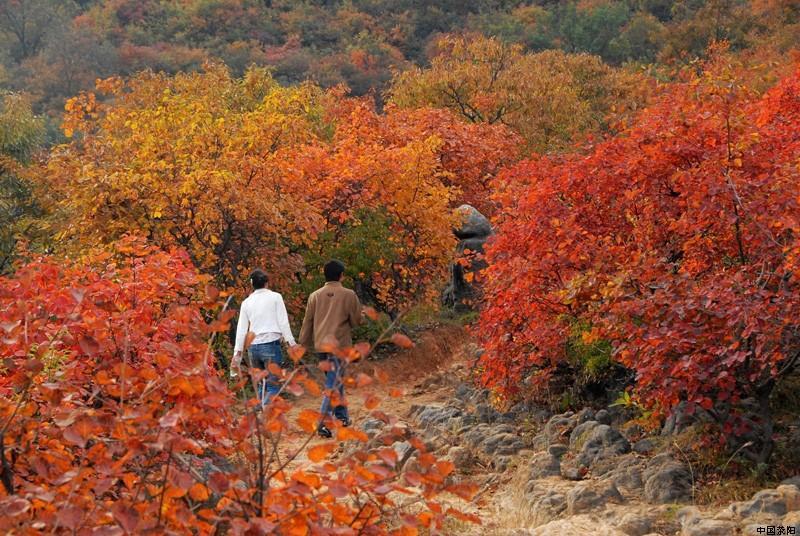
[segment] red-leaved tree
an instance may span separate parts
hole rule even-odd
[[[257,381],[267,373],[259,370],[232,389],[209,364],[210,336],[227,328],[228,313],[214,317],[219,293],[211,288],[203,292],[204,281],[182,251],[162,251],[126,236],[106,252],[94,253],[75,263],[44,257],[18,267],[14,276],[0,279],[0,494],[0,532],[20,534],[56,533],[95,534],[191,533],[196,534],[417,534],[417,527],[440,527],[448,514],[474,519],[436,502],[435,494],[444,489],[468,498],[472,488],[450,482],[453,465],[425,452],[424,444],[393,425],[397,421],[376,410],[371,414],[387,422],[383,434],[366,446],[367,434],[355,428],[337,428],[338,439],[355,445],[350,456],[331,457],[339,443],[313,441],[320,413],[306,409],[289,418],[293,403],[278,397],[262,412],[252,398],[236,396],[245,381]],[[283,389],[294,394],[321,394],[320,388],[302,365],[289,370],[273,370],[283,378]],[[419,452],[417,465],[400,476],[402,462],[391,444],[396,435],[404,435]],[[344,358],[370,352],[368,346],[339,350]],[[412,512],[402,498],[413,493],[419,496]],[[347,383],[367,384],[371,378],[361,375]],[[285,446],[285,438],[296,438],[295,446]],[[377,407],[373,396],[367,407]]]
[[[533,158],[506,172],[498,198],[504,208],[497,219],[498,235],[488,251],[487,304],[481,315],[480,332],[487,352],[482,361],[484,383],[511,397],[541,395],[558,369],[562,371],[579,325],[580,343],[590,345],[604,340],[613,351],[613,359],[636,372],[635,390],[643,402],[664,415],[682,402],[689,414],[702,407],[720,425],[725,439],[743,435],[748,425],[740,408],[755,407],[764,434],[751,454],[756,461],[766,461],[772,449],[769,398],[777,382],[797,367],[800,356],[800,187],[800,70],[760,97],[743,86],[737,68],[719,54],[699,73],[675,85],[624,133],[580,153]]]

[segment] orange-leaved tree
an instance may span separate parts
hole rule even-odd
[[[452,206],[486,197],[486,186],[502,164],[515,161],[520,142],[501,125],[467,125],[446,112],[433,110],[377,112],[367,100],[350,98],[340,90],[324,91],[311,84],[283,89],[265,71],[253,69],[237,80],[222,66],[209,65],[201,72],[172,76],[144,73],[127,81],[112,79],[98,82],[98,93],[81,94],[68,102],[64,129],[74,140],[53,150],[47,162],[30,175],[43,199],[47,200],[64,243],[79,251],[98,243],[107,243],[128,232],[138,232],[163,247],[178,246],[187,250],[196,266],[226,288],[241,282],[252,266],[266,267],[276,288],[288,293],[316,274],[317,257],[375,250],[376,254],[342,259],[360,269],[353,274],[370,297],[386,310],[400,310],[410,302],[434,297],[437,282],[445,275],[454,246]]]
[[[292,413],[294,402],[278,396],[263,412],[250,397],[240,398],[208,363],[210,336],[226,327],[227,315],[204,317],[217,309],[218,292],[205,284],[183,251],[161,251],[136,238],[124,237],[105,250],[93,253],[77,263],[43,256],[18,266],[14,276],[0,279],[0,328],[3,340],[0,361],[0,532],[29,534],[48,532],[132,534],[146,533],[239,534],[415,534],[418,527],[441,527],[447,515],[470,517],[437,502],[436,494],[444,489],[468,498],[473,489],[451,482],[452,463],[438,460],[393,419],[376,409],[377,399],[372,395],[365,404],[386,426],[368,445],[366,433],[354,428],[337,428],[339,440],[348,442],[351,456],[331,456],[340,444],[313,441],[320,415],[310,409]],[[320,388],[304,366],[272,371],[282,377],[282,391],[319,396]],[[399,474],[402,463],[391,443],[402,436],[418,450],[416,466]],[[364,346],[336,350],[344,357],[357,357],[371,350]],[[344,381],[362,386],[372,379],[362,374]],[[421,494],[410,511],[404,497],[412,492]],[[251,376],[257,383],[267,372],[259,370]],[[293,351],[291,357],[297,362],[303,355]]]
[[[749,453],[763,463],[772,450],[770,395],[778,381],[797,368],[800,357],[800,274],[798,270],[800,195],[797,160],[800,143],[800,70],[760,97],[740,83],[739,68],[717,53],[700,74],[692,74],[642,114],[624,134],[589,148],[589,153],[536,158],[509,170],[500,198],[504,208],[498,220],[498,235],[488,252],[487,308],[481,314],[480,331],[486,350],[483,381],[509,396],[536,396],[555,374],[576,367],[574,360],[591,348],[636,372],[635,391],[645,404],[663,414],[682,404],[688,414],[703,408],[721,427],[723,437],[731,440],[757,425],[762,431]]]

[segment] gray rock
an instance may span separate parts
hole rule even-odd
[[[473,466],[475,460],[473,453],[469,448],[462,446],[454,446],[449,449],[447,456],[454,464],[458,470],[463,471],[467,470]]]
[[[491,436],[481,443],[480,447],[486,454],[507,455],[516,454],[519,450],[523,449],[525,445],[521,438],[513,434],[501,432]]]
[[[491,224],[487,218],[471,205],[465,204],[460,206],[456,209],[458,214],[462,219],[460,227],[454,230],[456,237],[463,240],[464,239],[479,237],[486,237],[492,234],[492,229]]]
[[[548,453],[552,456],[557,458],[561,458],[565,454],[568,452],[569,448],[566,444],[553,444],[548,447]]]
[[[415,449],[408,441],[399,441],[401,442],[396,442],[391,446],[395,451],[397,455],[398,461],[407,460]]]
[[[513,456],[501,456],[503,455],[494,457],[491,461],[490,465],[495,471],[499,472],[503,472],[509,467],[513,460]]]
[[[604,475],[613,481],[619,487],[632,492],[639,492],[644,488],[643,475],[644,463],[634,455],[630,454],[622,457],[618,460],[615,468]]]
[[[368,418],[361,423],[361,429],[366,433],[369,438],[373,437],[384,428],[385,424],[384,422],[378,419],[372,418]]]
[[[653,518],[649,516],[635,513],[628,513],[623,516],[616,528],[629,536],[643,536],[651,532],[653,525]]]
[[[573,412],[567,412],[565,413],[556,415],[550,418],[544,428],[544,433],[550,442],[561,442],[566,438],[568,438],[578,422],[577,416],[575,416]]]
[[[638,454],[647,454],[653,451],[656,447],[655,443],[652,439],[648,438],[644,438],[634,443],[631,449]]]
[[[476,209],[469,205],[461,205],[456,212],[463,218],[460,226],[452,231],[459,240],[456,251],[457,257],[461,257],[466,250],[479,253],[483,252],[484,245],[493,232],[489,220]],[[466,280],[466,273],[475,272],[484,268],[486,264],[484,260],[479,260],[466,267],[457,262],[451,265],[451,275],[450,280],[442,295],[442,302],[447,306],[462,310],[471,308],[470,300],[474,299],[479,293],[475,287]]]
[[[574,481],[578,481],[583,480],[587,473],[586,468],[578,467],[573,464],[562,464],[561,475],[564,479]]]
[[[781,484],[775,489],[767,489],[759,491],[748,501],[732,503],[728,509],[732,516],[738,518],[749,518],[754,517],[774,519],[794,511],[800,510],[800,489],[793,485],[785,485]]]
[[[607,503],[615,503],[620,504],[625,501],[619,491],[613,483],[606,481],[599,482],[588,482],[579,484],[567,493],[567,512],[571,515],[573,515],[597,509],[602,509]]]
[[[534,498],[531,507],[540,519],[554,518],[563,513],[567,508],[566,496],[553,490],[548,490],[541,496]]]
[[[682,526],[681,536],[730,536],[736,533],[736,525],[729,521],[710,519],[695,518],[692,523]]]
[[[730,506],[730,510],[737,516],[743,518],[747,518],[762,514],[766,514],[776,516],[784,516],[788,511],[786,503],[782,495],[778,490],[770,489],[766,489],[756,493],[751,500],[734,503]]]
[[[589,468],[599,460],[603,460],[621,455],[630,451],[630,443],[618,431],[608,425],[600,424],[595,421],[589,421],[576,427],[570,439],[570,444],[576,448],[580,449],[576,459],[576,465]],[[579,434],[582,427],[587,427],[583,433]]]
[[[704,409],[695,405],[695,411],[689,415],[687,412],[687,402],[683,401],[676,406],[666,420],[661,432],[663,436],[678,434],[694,424],[701,423],[712,422],[713,420],[710,414]]]
[[[531,460],[530,472],[529,479],[536,479],[560,475],[561,465],[558,458],[548,453],[539,453]]]
[[[595,411],[591,408],[584,408],[578,412],[577,416],[577,420],[578,424],[590,421],[595,420]]]
[[[781,482],[781,485],[793,485],[800,489],[800,475],[792,477],[786,479]]]
[[[607,410],[601,408],[595,415],[594,420],[602,424],[610,425],[612,420],[611,415]]]
[[[440,407],[438,406],[427,406],[417,411],[415,418],[423,427],[446,427],[448,422],[452,419],[462,416],[463,413],[461,409],[451,406]]]
[[[685,501],[691,497],[692,477],[690,472],[685,465],[670,458],[662,458],[658,456],[650,461],[643,473],[642,477],[644,481],[644,497],[647,502],[653,504],[662,504]]]

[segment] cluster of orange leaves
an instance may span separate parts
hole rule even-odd
[[[208,279],[198,275],[185,252],[160,250],[139,239],[124,237],[105,252],[94,252],[75,262],[42,257],[18,266],[14,276],[0,279],[0,481],[0,532],[31,534],[46,532],[85,534],[197,533],[266,534],[416,534],[418,527],[440,527],[446,515],[465,516],[437,502],[436,494],[445,490],[469,498],[472,489],[450,482],[453,464],[435,459],[418,439],[409,439],[419,451],[419,469],[399,475],[395,450],[389,446],[400,432],[395,419],[377,410],[377,396],[368,397],[373,416],[387,422],[384,435],[366,445],[367,435],[354,428],[337,428],[338,440],[358,443],[350,457],[330,458],[338,442],[311,444],[321,415],[306,409],[290,420],[291,401],[278,397],[263,411],[257,411],[252,397],[242,396],[243,381],[231,388],[210,364],[210,337],[226,328],[230,313],[218,315],[217,291],[203,291]],[[302,366],[278,371],[288,393],[321,395],[320,388]],[[286,459],[278,450],[282,437],[304,436],[304,445]],[[420,500],[412,513],[405,510],[402,498],[412,494]],[[373,382],[371,376],[360,375],[347,381],[356,388]],[[298,460],[304,451],[309,461]]]

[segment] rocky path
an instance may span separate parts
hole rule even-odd
[[[445,530],[446,534],[532,535],[709,536],[780,534],[800,534],[800,479],[790,480],[775,488],[760,491],[751,500],[714,508],[694,506],[694,479],[691,468],[661,438],[643,436],[640,429],[626,427],[613,409],[588,409],[556,415],[521,405],[499,413],[489,404],[486,393],[472,388],[467,381],[469,343],[463,332],[454,328],[428,334],[416,348],[382,362],[361,365],[381,368],[392,378],[391,385],[375,385],[371,392],[383,400],[380,410],[399,417],[401,423],[423,438],[431,450],[455,463],[458,472],[453,478],[477,483],[480,490],[477,499],[467,504],[453,498],[456,506],[481,516],[483,524],[478,527],[454,520]],[[380,434],[381,422],[370,418],[358,393],[349,399],[354,422],[373,439]],[[414,465],[414,455],[406,441],[393,444],[408,468]],[[316,405],[313,399],[299,399],[296,411]],[[404,393],[400,397],[388,395],[395,389]],[[346,445],[342,445],[338,455],[346,455]]]

